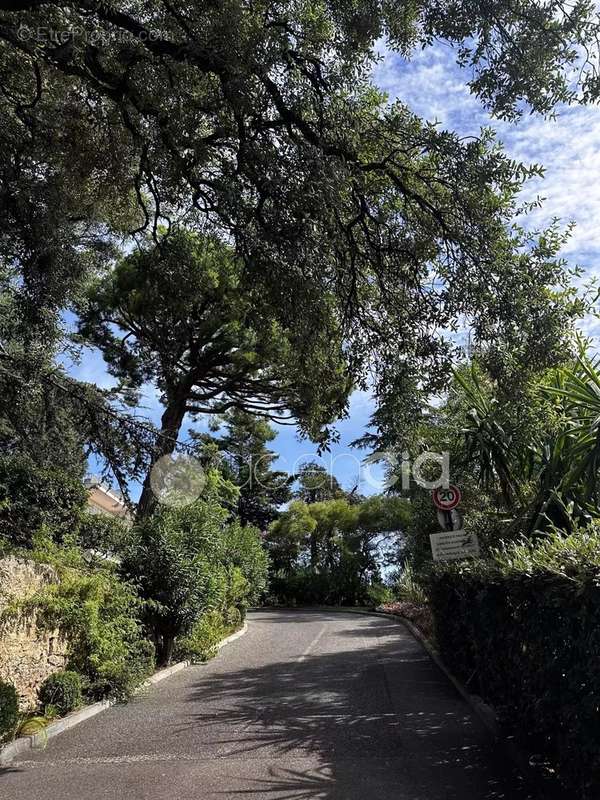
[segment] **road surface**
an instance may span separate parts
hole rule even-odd
[[[0,774],[0,797],[10,800],[174,800],[238,798],[252,800],[523,800],[528,796],[488,739],[480,723],[415,640],[396,620],[340,612],[267,610],[250,613],[248,634],[229,645],[211,663],[186,669],[150,689],[127,705],[117,706],[51,740],[44,751],[28,754]]]

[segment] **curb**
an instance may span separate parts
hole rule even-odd
[[[369,611],[354,609],[351,613],[382,617],[393,620],[403,625],[422,646],[432,660],[469,706],[495,741],[502,739],[500,730],[494,710],[476,695],[470,694],[460,682],[449,671],[436,650],[429,641],[411,621],[401,616],[378,611]]]
[[[116,704],[116,700],[106,700],[91,704],[69,714],[63,718],[51,723],[38,733],[20,737],[11,742],[0,749],[0,768],[8,766],[17,756],[34,749],[42,749],[46,744],[48,740],[105,711]],[[135,690],[134,695],[166,679],[191,665],[191,661],[183,661],[157,671]],[[220,641],[216,647],[217,651],[244,635],[248,629],[248,623],[244,622],[242,628]]]
[[[439,654],[429,641],[411,621],[399,615],[376,611],[368,611],[360,609],[344,609],[352,613],[380,617],[390,619],[402,624],[423,647],[431,659],[454,687],[483,725],[493,741],[501,747],[508,760],[521,772],[523,777],[536,797],[540,796],[540,788],[545,791],[545,800],[556,800],[563,797],[563,788],[559,785],[549,785],[539,786],[540,775],[533,770],[528,758],[522,753],[511,739],[507,739],[502,733],[494,709],[477,696],[469,693],[460,681],[456,679],[443,663]]]

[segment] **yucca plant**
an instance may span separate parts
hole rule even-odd
[[[462,430],[466,445],[468,459],[477,465],[479,473],[479,481],[482,488],[489,489],[498,485],[504,502],[508,507],[521,497],[519,480],[515,472],[511,450],[512,437],[505,430],[498,420],[498,402],[482,385],[476,368],[472,365],[467,372],[455,370],[454,377],[462,393],[462,400],[468,405],[467,423]]]
[[[539,489],[531,519],[533,530],[543,526],[544,519],[570,530],[574,519],[587,522],[598,515],[600,465],[600,359],[596,357],[590,358],[582,341],[576,363],[557,370],[552,381],[541,387],[541,392],[547,397],[556,400],[561,417],[560,429],[552,438],[532,449],[537,465],[537,477]]]

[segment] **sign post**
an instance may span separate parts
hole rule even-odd
[[[476,534],[467,534],[462,528],[462,517],[456,509],[461,499],[461,493],[458,487],[451,485],[445,487],[439,487],[434,490],[432,496],[433,502],[438,510],[438,520],[444,532],[430,535],[431,548],[434,561],[451,560],[472,557],[478,557],[480,553],[478,540]]]

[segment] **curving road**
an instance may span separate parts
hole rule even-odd
[[[393,620],[341,612],[269,610],[250,613],[248,634],[228,646],[210,664],[189,668],[153,687],[127,705],[117,706],[50,741],[47,749],[14,764],[0,774],[0,797],[10,800],[124,800],[211,800],[231,798],[258,800],[523,800],[528,796],[487,740],[486,733],[456,692],[404,627]]]

